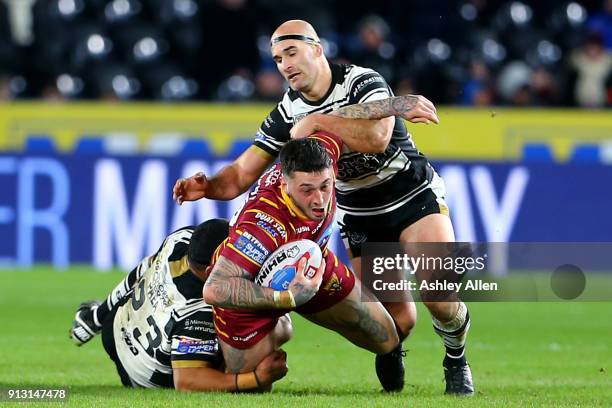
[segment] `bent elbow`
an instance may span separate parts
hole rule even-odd
[[[210,305],[216,306],[217,304],[217,300],[214,289],[209,285],[205,283],[203,290],[203,298],[206,303]]]
[[[375,136],[377,137],[372,138],[370,145],[370,153],[383,153],[386,149],[388,145],[390,139],[385,132],[381,131]]]
[[[378,120],[375,128],[374,135],[371,140],[371,145],[372,153],[383,153],[386,149],[391,139],[395,123],[395,118],[383,118],[385,119]]]

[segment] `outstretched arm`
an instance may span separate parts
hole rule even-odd
[[[230,200],[245,192],[257,179],[274,160],[274,157],[270,155],[261,149],[255,146],[251,146],[237,159],[209,179],[201,172],[194,175],[188,178],[182,178],[177,180],[173,188],[173,198],[179,205],[186,201],[194,201],[204,198],[219,200]]]
[[[232,392],[237,391],[269,390],[272,383],[284,377],[288,370],[286,363],[286,353],[281,350],[277,350],[265,357],[252,372],[240,374],[227,373],[211,367],[204,367],[182,368],[173,367],[173,376],[175,389],[179,391],[228,391]]]

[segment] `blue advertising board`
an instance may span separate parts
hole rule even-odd
[[[191,175],[200,170],[212,175],[229,162],[225,160],[204,161],[185,157],[116,156],[89,156],[66,154],[53,154],[37,157],[29,155],[1,154],[0,162],[0,267],[27,267],[35,263],[50,263],[61,269],[75,263],[91,264],[102,270],[117,267],[129,270],[145,255],[155,252],[167,233],[182,226],[196,224],[206,219],[216,217],[230,218],[244,200],[243,196],[229,202],[203,200],[178,206],[172,202],[171,188],[177,178]],[[612,204],[612,166],[588,165],[469,163],[442,162],[435,166],[446,182],[447,198],[454,224],[457,240],[479,242],[607,242],[612,241],[612,217],[608,214]],[[332,249],[345,257],[338,235],[334,234]]]

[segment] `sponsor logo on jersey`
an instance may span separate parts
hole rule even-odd
[[[258,141],[264,141],[268,138],[267,137],[263,132],[259,131],[257,131],[255,136],[255,140]]]
[[[259,220],[263,221],[267,223],[271,226],[279,233],[282,238],[286,238],[287,234],[285,228],[270,216],[268,214],[261,212],[257,212],[255,218]]]
[[[217,342],[213,340],[205,340],[189,339],[181,338],[177,346],[177,352],[185,354],[210,353],[217,353],[218,348]]]
[[[168,307],[173,303],[168,293],[166,285],[162,277],[162,274],[158,268],[157,262],[156,264],[155,271],[151,280],[147,288],[147,296],[152,307],[156,309],[159,304],[163,305],[163,307]]]
[[[277,267],[280,263],[289,258],[296,258],[299,253],[299,248],[297,245],[291,247],[276,254],[269,261],[260,271],[255,280],[255,283],[261,285],[264,279],[271,273],[273,269]]]
[[[276,231],[271,225],[264,221],[259,220],[256,224],[258,226],[267,232],[273,237],[275,238],[278,237],[278,233]]]
[[[303,232],[308,232],[310,231],[310,227],[308,226],[301,226],[296,229],[296,234],[305,233]]]
[[[122,326],[120,330],[122,334],[122,339],[134,356],[138,355],[139,353],[138,349],[134,346],[132,339],[132,334],[123,327]]]
[[[366,234],[362,232],[359,232],[347,231],[348,238],[351,245],[355,245],[356,246],[366,242],[367,238]]]
[[[271,128],[272,126],[275,122],[272,118],[271,115],[268,115],[264,121],[264,125],[268,128]]]
[[[255,331],[244,337],[236,336],[232,336],[232,339],[235,341],[247,342],[248,341],[252,338],[257,335],[258,331]]]
[[[382,77],[377,76],[373,76],[363,80],[356,85],[355,85],[352,93],[352,97],[355,98],[360,91],[367,86],[373,83],[379,82],[384,83]]]
[[[330,224],[323,232],[320,237],[317,241],[317,243],[321,248],[325,248],[330,238],[333,231],[333,224],[330,223]]]
[[[379,154],[362,154],[350,156],[351,157],[341,158],[338,162],[338,179],[354,178],[376,170],[381,166],[385,158],[384,152]]]
[[[264,178],[264,184],[267,188],[268,187],[275,184],[278,180],[281,174],[281,170],[277,168],[268,172],[268,173]]]
[[[292,120],[293,122],[293,124],[295,124],[308,115],[309,115],[309,112],[305,112],[307,113],[300,113],[295,115]]]
[[[234,245],[235,248],[243,254],[258,264],[262,264],[270,253],[269,251],[259,240],[249,233],[245,231],[237,240]]]

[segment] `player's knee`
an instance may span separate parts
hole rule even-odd
[[[430,312],[432,316],[441,321],[445,321],[451,318],[456,310],[457,306],[456,307],[456,302],[423,302]]]
[[[292,322],[290,316],[287,314],[280,317],[277,323],[275,330],[276,347],[278,348],[291,339],[293,335],[293,329]]]
[[[412,330],[416,326],[417,318],[417,311],[414,302],[395,302],[393,303],[385,303],[384,305],[391,315],[394,321],[401,341],[402,341],[409,336]]]

